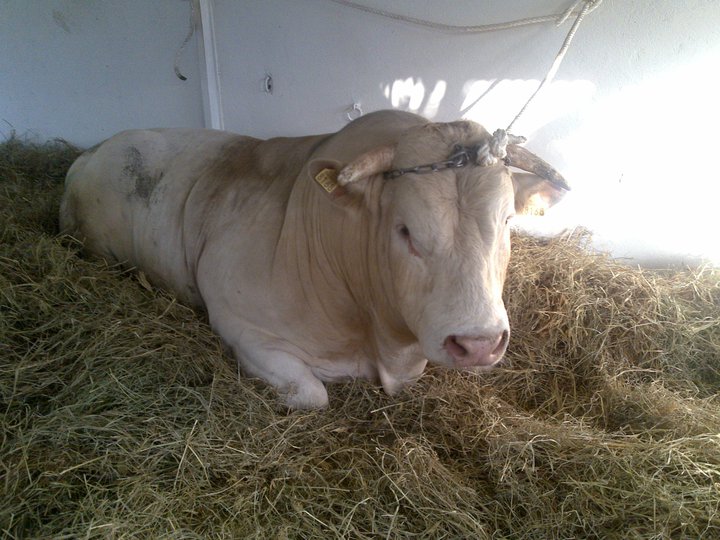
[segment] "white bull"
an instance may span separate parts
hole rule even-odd
[[[540,194],[554,202],[568,189],[559,175],[537,157],[513,144],[506,146],[473,122],[433,123],[407,112],[384,111],[363,116],[335,134],[262,140],[212,130],[160,129],[124,131],[81,155],[68,172],[60,214],[61,228],[83,240],[89,252],[142,269],[151,281],[174,292],[179,298],[206,309],[212,326],[230,348],[245,372],[271,383],[291,408],[327,406],[328,396],[323,382],[362,376],[380,382],[389,395],[420,376],[427,362],[465,369],[489,368],[503,356],[509,340],[509,325],[502,294],[510,248],[508,221],[533,194]],[[507,154],[510,164],[543,175],[513,174],[500,159]],[[398,170],[433,163],[414,172]]]

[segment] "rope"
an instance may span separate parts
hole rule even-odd
[[[522,116],[530,104],[545,85],[553,79],[559,68],[561,63],[580,24],[584,17],[599,6],[603,0],[578,0],[566,13],[565,19],[580,1],[584,1],[583,7],[578,14],[576,19],[569,31],[547,74],[538,87],[529,98],[515,117],[510,123],[505,131],[510,131],[515,122]]]
[[[520,19],[503,23],[471,26],[451,25],[410,17],[363,5],[351,0],[330,0],[331,2],[376,15],[432,29],[452,32],[477,33],[504,30],[518,27],[545,23],[554,21],[556,26],[560,26],[572,15],[577,13],[576,18],[552,64],[546,76],[505,130],[509,132],[516,121],[520,118],[537,95],[555,76],[575,34],[581,22],[585,16],[595,10],[601,4],[603,0],[577,0],[563,12],[559,14]],[[583,3],[582,8],[576,12],[576,8]]]
[[[195,0],[189,0],[190,7],[189,24],[188,32],[184,40],[176,53],[174,61],[174,72],[179,79],[183,81],[187,81],[187,77],[182,74],[179,67],[179,62],[180,56],[192,37],[195,31]]]
[[[428,28],[450,32],[475,33],[489,32],[509,29],[513,28],[550,22],[555,22],[557,26],[563,24],[574,11],[578,4],[584,1],[586,5],[582,8],[588,13],[594,10],[602,0],[577,0],[570,8],[559,14],[520,19],[501,23],[469,26],[459,25],[450,25],[407,16],[371,7],[349,0],[330,0],[331,2],[368,13]],[[589,4],[593,4],[591,8],[586,9]]]

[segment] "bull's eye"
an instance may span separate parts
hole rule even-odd
[[[508,215],[505,221],[506,226],[515,216],[514,214],[509,214],[511,215]]]
[[[397,230],[400,236],[406,241],[408,248],[409,253],[414,256],[420,257],[420,254],[414,245],[409,228],[405,225],[400,225]]]

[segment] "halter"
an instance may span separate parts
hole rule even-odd
[[[461,168],[471,164],[483,166],[490,166],[496,164],[499,159],[505,159],[507,154],[506,150],[507,144],[518,144],[525,142],[525,138],[507,134],[505,130],[497,129],[490,140],[473,146],[455,145],[449,158],[445,160],[411,167],[394,169],[384,172],[384,179],[394,179],[408,173],[421,174],[436,172],[441,170]]]

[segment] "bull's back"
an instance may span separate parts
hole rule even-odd
[[[126,131],[116,135],[81,155],[68,171],[60,213],[61,230],[80,239],[87,250],[111,261],[123,263],[143,270],[151,280],[174,291],[188,301],[199,304],[194,287],[195,261],[191,252],[201,241],[191,236],[197,231],[188,231],[185,222],[188,201],[200,182],[207,179],[204,173],[213,167],[227,146],[252,149],[259,142],[255,139],[212,130],[159,129]]]

